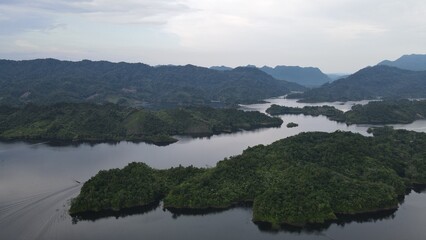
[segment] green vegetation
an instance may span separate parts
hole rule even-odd
[[[180,166],[176,168],[172,168],[167,170],[155,170],[142,163],[132,163],[122,169],[114,169],[106,171],[100,171],[97,175],[86,182],[82,188],[79,196],[74,199],[70,211],[71,214],[75,212],[110,210],[116,210],[138,206],[142,206],[149,205],[159,200],[173,187],[179,184],[185,180],[205,172],[205,170],[192,167],[185,168]]]
[[[425,119],[426,115],[426,100],[419,101],[401,100],[387,100],[385,101],[374,101],[364,105],[354,105],[350,111],[344,112],[330,106],[307,106],[300,108],[281,106],[273,104],[271,107],[266,110],[267,113],[272,115],[295,114],[301,114],[315,116],[323,115],[335,121],[341,122],[345,122],[348,124],[394,124],[399,123],[404,124],[411,123],[416,120]]]
[[[293,122],[291,122],[286,125],[287,128],[291,128],[298,127],[298,124]]]
[[[248,130],[265,127],[278,127],[282,124],[282,120],[278,118],[272,118],[258,112],[246,112],[234,109],[216,109],[204,107],[182,108],[157,111],[151,111],[117,106],[112,104],[98,105],[86,103],[63,103],[50,106],[38,106],[29,104],[22,108],[14,108],[0,105],[0,139],[7,140],[46,140],[69,141],[118,141],[122,140],[151,142],[157,144],[167,144],[178,141],[171,136],[176,135],[207,136],[220,133],[234,132],[242,129]]]
[[[363,69],[349,76],[331,83],[325,84],[318,88],[309,90],[301,94],[292,94],[287,97],[292,98],[301,98],[301,102],[326,102],[358,100],[382,98],[426,98],[426,71],[415,71],[403,70],[398,68],[386,66],[375,66]]]
[[[306,106],[302,108],[290,107],[273,104],[273,105],[266,110],[267,113],[271,115],[281,115],[288,114],[299,115],[299,114],[315,116],[323,115],[326,116],[331,119],[337,121],[344,121],[345,117],[343,112],[331,106]]]
[[[395,100],[395,101],[388,100],[386,101],[376,101],[370,102],[365,105],[357,105],[353,106],[351,110],[345,113],[346,121],[349,124],[355,123],[360,124],[387,124],[398,123],[405,124],[413,122],[420,119],[425,119],[426,115],[426,101]]]
[[[81,194],[73,200],[70,212],[76,214],[86,211],[98,211],[102,209],[118,209],[122,206],[126,207],[155,201],[164,196],[165,208],[191,209],[227,208],[242,202],[253,202],[253,220],[272,223],[274,227],[284,223],[300,226],[310,223],[320,223],[337,218],[337,214],[353,214],[398,208],[398,196],[404,196],[406,189],[416,184],[426,184],[426,134],[388,128],[370,129],[375,137],[367,137],[357,134],[346,132],[323,133],[319,132],[304,133],[275,142],[268,146],[259,145],[245,150],[242,154],[219,162],[215,167],[207,169],[184,168],[165,170],[154,170],[141,163],[134,163],[121,170],[102,171],[83,185]]]
[[[103,61],[90,61],[86,60],[78,62],[62,61],[51,59],[37,59],[39,60],[19,61],[0,60],[0,104],[15,105],[22,105],[27,103],[42,104],[49,104],[61,102],[78,102],[111,103],[130,106],[161,105],[165,104],[184,105],[208,105],[213,102],[225,105],[233,105],[237,103],[252,103],[266,98],[284,95],[292,91],[303,91],[305,88],[297,84],[278,80],[257,69],[240,67],[229,71],[222,72],[192,65],[180,66],[161,66],[153,67],[139,63],[114,63]]]

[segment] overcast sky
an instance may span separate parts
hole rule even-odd
[[[0,58],[9,59],[28,59],[52,57],[67,60],[78,60],[85,59],[136,62],[143,62],[151,65],[164,64],[193,64],[203,66],[222,65],[235,66],[253,64],[258,66],[295,65],[320,67],[324,72],[352,72],[369,65],[374,65],[384,59],[395,59],[404,54],[419,53],[426,53],[426,0],[420,0],[159,0],[0,0]]]

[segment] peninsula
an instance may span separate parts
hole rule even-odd
[[[155,111],[120,106],[112,104],[106,104],[100,105],[88,103],[61,103],[48,106],[44,106],[29,104],[21,108],[17,107],[0,106],[0,140],[21,140],[81,142],[134,141],[141,141],[161,145],[165,145],[178,141],[173,136],[178,135],[201,136],[209,136],[214,134],[225,133],[268,127],[279,127],[284,122],[279,118],[273,117],[257,112],[246,112],[235,109],[217,109],[206,107],[179,108]]]
[[[338,218],[339,214],[356,214],[398,208],[398,196],[403,196],[408,188],[416,184],[426,184],[426,134],[384,127],[371,130],[375,137],[367,137],[354,133],[337,131],[333,133],[314,132],[304,133],[277,141],[268,146],[260,145],[246,149],[241,155],[225,159],[212,168],[179,167],[166,170],[155,170],[143,163],[133,163],[122,169],[114,169],[100,172],[85,183],[79,196],[72,201],[70,213],[77,216],[82,213],[106,210],[118,210],[135,206],[143,206],[163,199],[165,208],[174,209],[225,209],[243,202],[253,202],[253,221],[266,222],[278,227],[282,224],[301,226],[310,223],[320,223]]]

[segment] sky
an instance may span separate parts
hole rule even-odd
[[[233,67],[251,64],[259,66],[291,65],[308,66],[315,66],[328,73],[350,73],[386,59],[394,60],[402,55],[415,53],[422,54],[426,53],[426,0],[420,0],[158,0],[0,0],[0,58],[17,60],[41,58],[54,58],[77,61],[83,59],[134,62],[141,62],[152,65],[174,64],[179,65],[192,64],[202,66],[224,65]]]

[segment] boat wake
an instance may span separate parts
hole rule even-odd
[[[75,184],[53,191],[43,192],[6,202],[0,202],[0,239],[58,239],[56,231],[55,225],[62,221],[69,218],[69,216],[67,212],[69,207],[69,200],[73,197],[77,195],[81,188],[82,184]]]

